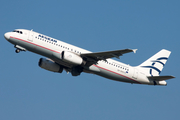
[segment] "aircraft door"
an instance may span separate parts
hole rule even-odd
[[[34,33],[31,29],[31,31],[29,31],[28,40],[29,41],[33,42]]]
[[[138,69],[134,68],[134,72],[132,77],[136,79],[138,78],[138,71],[139,73]]]

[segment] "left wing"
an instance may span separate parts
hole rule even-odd
[[[105,60],[106,62],[106,59],[115,57],[119,59],[119,56],[121,56],[126,53],[132,52],[136,53],[137,49],[124,49],[122,50],[117,50],[113,51],[101,52],[91,53],[81,54],[81,56],[86,58],[88,61],[92,62],[96,62],[100,60]]]

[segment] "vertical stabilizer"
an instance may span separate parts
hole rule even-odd
[[[171,53],[170,51],[163,49],[157,53],[147,60],[138,66],[138,68],[144,72],[147,76],[159,76],[159,75],[161,72],[169,57]]]

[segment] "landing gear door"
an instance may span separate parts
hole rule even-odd
[[[31,29],[31,31],[29,31],[28,40],[29,41],[33,42],[34,33]]]
[[[139,73],[138,68],[137,70],[135,67],[134,72],[132,77],[135,79],[139,78],[138,77],[138,71]]]

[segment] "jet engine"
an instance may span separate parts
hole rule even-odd
[[[54,72],[62,73],[63,69],[64,68],[60,65],[51,60],[43,58],[40,58],[39,62],[39,66],[44,69]]]
[[[63,51],[62,54],[61,59],[72,64],[77,65],[81,65],[85,63],[83,59],[78,55],[67,51]]]

